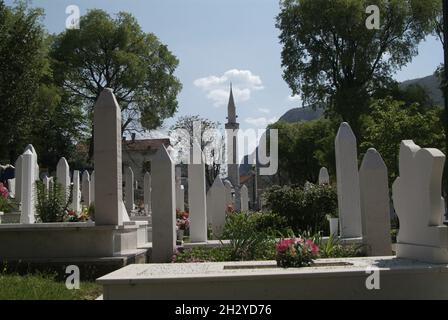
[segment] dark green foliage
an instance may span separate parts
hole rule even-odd
[[[328,168],[333,173],[335,160],[334,155],[334,140],[338,125],[326,119],[320,119],[306,122],[290,123],[278,122],[269,126],[269,129],[278,129],[278,144],[279,166],[278,171],[275,176],[278,184],[303,184],[307,181],[313,182],[317,181],[320,168],[324,166]]]
[[[11,199],[0,196],[0,212],[8,213],[13,211],[17,206]]]
[[[259,214],[250,212],[248,213],[236,213],[227,215],[222,238],[230,240],[230,258],[232,261],[243,260],[262,260],[273,255],[274,243],[275,239],[271,231],[267,230],[261,230],[258,218]]]
[[[322,231],[326,234],[328,231],[328,226],[327,215],[336,215],[337,209],[337,194],[334,187],[326,185],[321,186],[317,185],[309,184],[309,187],[305,188],[301,186],[274,186],[267,190],[264,195],[268,206],[272,211],[286,218],[288,223],[295,233],[300,234],[306,231],[314,234]]]
[[[46,192],[44,184],[40,181],[36,181],[37,198],[36,207],[36,212],[38,217],[41,222],[62,222],[71,199],[69,198],[67,202],[64,201],[64,193],[65,191],[62,185],[55,180],[50,186],[48,192]]]
[[[364,249],[362,245],[347,244],[342,244],[340,240],[332,235],[327,239],[324,240],[318,233],[313,236],[313,240],[319,247],[319,254],[320,258],[331,258],[354,257],[360,257],[365,256]]]
[[[161,125],[164,119],[172,116],[178,108],[177,95],[181,89],[181,82],[173,75],[179,62],[164,44],[152,33],[145,33],[141,28],[136,18],[129,13],[120,12],[114,16],[109,15],[105,10],[93,9],[84,14],[80,20],[80,30],[65,30],[56,37],[51,47],[50,54],[57,84],[62,87],[69,96],[79,98],[90,120],[92,108],[104,87],[112,88],[122,111],[122,130],[152,129]]]

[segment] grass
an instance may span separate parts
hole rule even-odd
[[[56,280],[55,276],[47,274],[30,274],[22,276],[15,274],[10,274],[0,273],[0,301],[3,300],[95,300],[102,292],[101,286],[100,286],[93,282],[80,282],[80,290],[68,290],[65,285],[65,282]]]

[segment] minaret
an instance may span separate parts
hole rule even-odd
[[[240,198],[239,193],[240,181],[239,170],[238,147],[238,136],[239,124],[236,120],[237,117],[235,104],[232,89],[232,84],[230,84],[230,92],[228,106],[228,111],[227,122],[225,126],[227,137],[227,157],[228,163],[227,168],[228,174],[228,178],[232,184],[235,190],[235,202],[236,208],[234,209],[240,210]]]

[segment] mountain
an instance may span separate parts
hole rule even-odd
[[[440,80],[434,75],[424,77],[405,81],[400,84],[401,87],[404,87],[412,85],[419,85],[424,88],[435,105],[444,106],[444,99],[442,91],[440,89]]]
[[[317,119],[321,117],[322,117],[323,113],[324,113],[324,109],[318,106],[315,110],[311,107],[303,107],[301,108],[295,108],[288,110],[285,114],[280,117],[279,121],[283,121],[285,122],[292,123],[302,121],[308,121]]]

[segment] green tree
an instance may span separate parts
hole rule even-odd
[[[368,148],[372,147],[376,148],[383,158],[388,169],[390,182],[394,181],[398,174],[398,161],[399,147],[402,140],[413,139],[415,143],[423,147],[439,148],[443,150],[445,138],[441,116],[443,109],[436,108],[422,110],[417,103],[407,106],[405,102],[393,100],[390,97],[385,99],[375,100],[370,107],[372,112],[365,118],[363,134],[364,139],[360,146],[361,153],[365,152]]]
[[[337,129],[331,121],[326,119],[322,119],[313,121],[290,123],[280,122],[270,125],[268,129],[278,129],[278,143],[279,167],[276,176],[279,184],[285,184],[289,183],[296,184],[303,184],[307,181],[315,183],[318,179],[318,174],[321,167],[326,166],[330,171],[334,172],[334,140]]]
[[[92,10],[80,18],[80,29],[66,30],[57,36],[52,46],[51,55],[55,72],[55,81],[70,95],[80,98],[91,121],[92,109],[101,91],[106,87],[112,88],[122,111],[122,131],[149,130],[160,126],[165,118],[170,117],[174,114],[178,107],[177,96],[182,87],[179,81],[173,74],[178,64],[178,60],[168,49],[166,45],[162,44],[154,34],[143,32],[135,18],[130,13],[120,12],[113,18],[102,10]],[[91,138],[90,149],[90,156],[93,151],[93,143]]]
[[[19,153],[23,152],[25,145],[29,143],[30,133],[33,122],[41,80],[45,71],[44,39],[45,34],[41,24],[41,20],[43,13],[41,9],[28,8],[25,2],[17,2],[15,7],[8,7],[0,0],[0,111],[2,122],[2,128],[0,132],[0,159],[13,162]]]
[[[390,82],[392,74],[410,61],[416,55],[419,42],[433,30],[433,19],[440,1],[435,0],[284,0],[281,3],[281,11],[277,18],[277,26],[280,30],[280,40],[283,46],[282,55],[282,65],[284,69],[284,78],[294,94],[302,94],[303,102],[311,104],[326,101],[328,113],[349,122],[355,133],[359,133],[361,115],[367,111],[369,98],[375,90]],[[380,10],[380,29],[367,29],[365,24],[368,16],[365,12],[368,5],[377,5]]]

